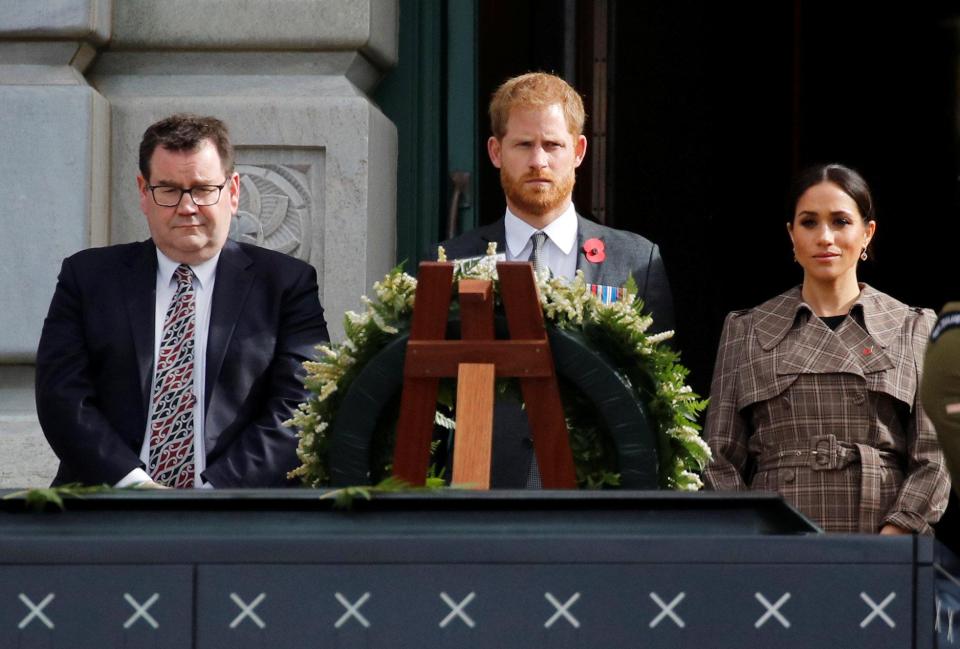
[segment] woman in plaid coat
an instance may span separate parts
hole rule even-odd
[[[932,426],[919,403],[918,393],[924,350],[935,317],[931,311],[908,306],[856,280],[857,261],[865,259],[876,226],[870,189],[857,173],[841,165],[822,165],[807,170],[795,181],[793,220],[787,224],[797,261],[804,270],[803,284],[750,310],[731,312],[725,322],[713,379],[705,435],[715,457],[704,476],[709,487],[720,490],[775,490],[828,532],[911,533],[928,534],[945,509],[950,484]]]

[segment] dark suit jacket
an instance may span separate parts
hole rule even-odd
[[[151,241],[84,250],[64,260],[37,353],[36,399],[40,425],[61,463],[54,483],[114,484],[135,468],[144,466],[138,457],[146,429],[154,364],[156,249]],[[287,485],[286,473],[297,465],[295,432],[282,426],[296,406],[309,396],[302,383],[302,362],[314,357],[314,345],[328,339],[314,268],[287,255],[228,240],[219,258],[212,300],[206,363],[204,439],[207,465],[202,477],[215,487],[266,487]]]
[[[653,315],[654,321],[651,332],[665,331],[674,328],[673,303],[665,268],[657,245],[637,234],[600,225],[578,215],[577,270],[582,270],[587,283],[621,287],[631,274],[637,284],[639,298],[644,301],[646,311]],[[532,444],[525,412],[512,402],[498,402],[495,407],[495,414],[491,485],[498,488],[521,488],[525,486],[532,455]],[[497,252],[505,252],[506,248],[504,219],[480,227],[441,244],[449,260],[485,255],[489,242],[497,242]],[[597,263],[589,262],[583,250],[584,243],[593,237],[603,241],[606,254],[605,261]],[[435,251],[429,259],[437,259]]]

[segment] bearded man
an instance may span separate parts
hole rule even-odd
[[[639,296],[654,319],[651,331],[659,332],[673,328],[673,308],[668,279],[657,245],[637,234],[602,226],[577,214],[572,202],[576,168],[583,162],[588,144],[583,132],[585,113],[581,97],[566,81],[554,75],[537,72],[508,79],[494,93],[489,107],[492,135],[488,141],[488,155],[499,170],[508,208],[503,218],[441,244],[450,260],[482,256],[493,241],[508,261],[531,261],[536,268],[572,280],[578,271],[583,271],[585,280],[603,294],[623,285],[633,276]],[[499,402],[496,409],[491,485],[497,487],[535,487],[540,485],[524,411]]]
[[[510,78],[494,92],[489,109],[492,135],[488,140],[488,153],[493,165],[499,169],[507,206],[504,218],[441,244],[450,260],[484,255],[490,242],[495,242],[508,261],[528,260],[558,276],[573,280],[578,270],[583,271],[586,283],[602,287],[621,287],[631,275],[647,310],[654,318],[652,332],[673,329],[673,307],[669,284],[658,246],[637,234],[602,226],[577,214],[572,199],[576,168],[584,161],[588,142],[583,133],[585,114],[582,99],[566,81],[554,75],[537,72]]]

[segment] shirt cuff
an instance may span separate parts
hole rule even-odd
[[[142,468],[138,467],[131,471],[113,486],[116,488],[122,488],[131,487],[146,482],[153,482],[149,475]]]

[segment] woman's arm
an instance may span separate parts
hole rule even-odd
[[[950,484],[949,479],[933,425],[927,416],[920,401],[919,392],[923,368],[924,352],[934,319],[933,313],[927,310],[913,316],[912,344],[916,370],[918,390],[914,397],[913,407],[905,426],[907,436],[906,445],[907,462],[905,469],[905,478],[895,502],[883,520],[882,533],[891,533],[887,528],[892,525],[907,531],[923,534],[932,534],[931,524],[939,520],[946,507]]]
[[[704,475],[706,485],[713,490],[744,490],[748,488],[742,476],[748,459],[749,424],[737,409],[737,377],[746,340],[750,316],[744,312],[732,312],[726,318],[718,351],[710,392],[710,404],[708,408],[704,434],[713,454],[713,458]]]

